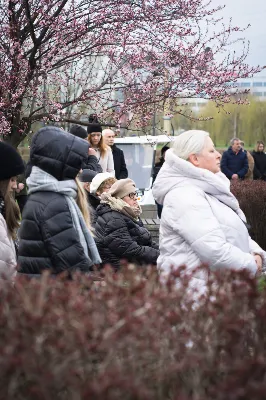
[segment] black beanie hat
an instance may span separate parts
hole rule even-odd
[[[70,130],[69,132],[75,136],[83,139],[87,139],[88,134],[87,134],[86,130],[82,127],[78,125],[73,125]]]
[[[102,128],[100,124],[96,123],[91,123],[87,128],[87,133],[89,134],[98,132],[102,133]]]
[[[84,169],[80,175],[79,176],[80,181],[82,182],[91,183],[93,178],[98,174],[98,172],[88,169]]]
[[[23,161],[19,153],[10,145],[4,142],[0,142],[0,180],[6,180],[16,176],[23,173],[25,168]]]

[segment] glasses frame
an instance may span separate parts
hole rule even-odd
[[[132,199],[138,198],[138,192],[131,192],[133,193],[129,193],[128,196],[131,200]]]

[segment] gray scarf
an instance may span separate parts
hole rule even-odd
[[[98,252],[95,242],[85,223],[83,216],[75,200],[77,196],[77,186],[74,180],[59,181],[54,177],[46,172],[35,166],[33,166],[30,176],[27,180],[28,194],[35,193],[33,192],[48,191],[63,194],[67,202],[71,215],[74,227],[78,234],[80,242],[89,261],[89,266],[101,263],[101,259]]]

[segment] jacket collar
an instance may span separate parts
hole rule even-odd
[[[182,159],[173,153],[173,149],[166,151],[165,162],[160,171],[154,185],[153,193],[155,198],[159,204],[163,204],[164,197],[172,190],[180,187],[195,186],[201,189],[207,194],[217,198],[217,199],[231,208],[240,215],[242,219],[245,219],[244,215],[240,209],[238,201],[230,191],[230,182],[225,175],[221,171],[215,174],[205,169],[197,168],[187,161]]]

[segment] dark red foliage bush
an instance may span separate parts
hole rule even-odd
[[[41,281],[27,281],[20,278],[14,287],[1,291],[0,306],[0,399],[51,400],[55,399],[78,400],[167,400],[263,400],[266,390],[266,292],[259,293],[256,280],[251,279],[244,272],[210,276],[205,295],[193,302],[187,289],[189,277],[185,275],[179,278],[178,289],[173,274],[166,283],[160,283],[156,274],[151,271],[144,275],[130,268],[122,273],[113,274],[107,271],[103,282],[95,283],[84,277],[76,276],[74,281],[66,282],[62,279],[53,280],[44,276]]]
[[[231,190],[238,200],[241,208],[245,214],[249,225],[251,226],[250,233],[252,238],[264,249],[266,249],[266,182],[259,180],[253,181],[242,181],[236,182],[231,184]]]

